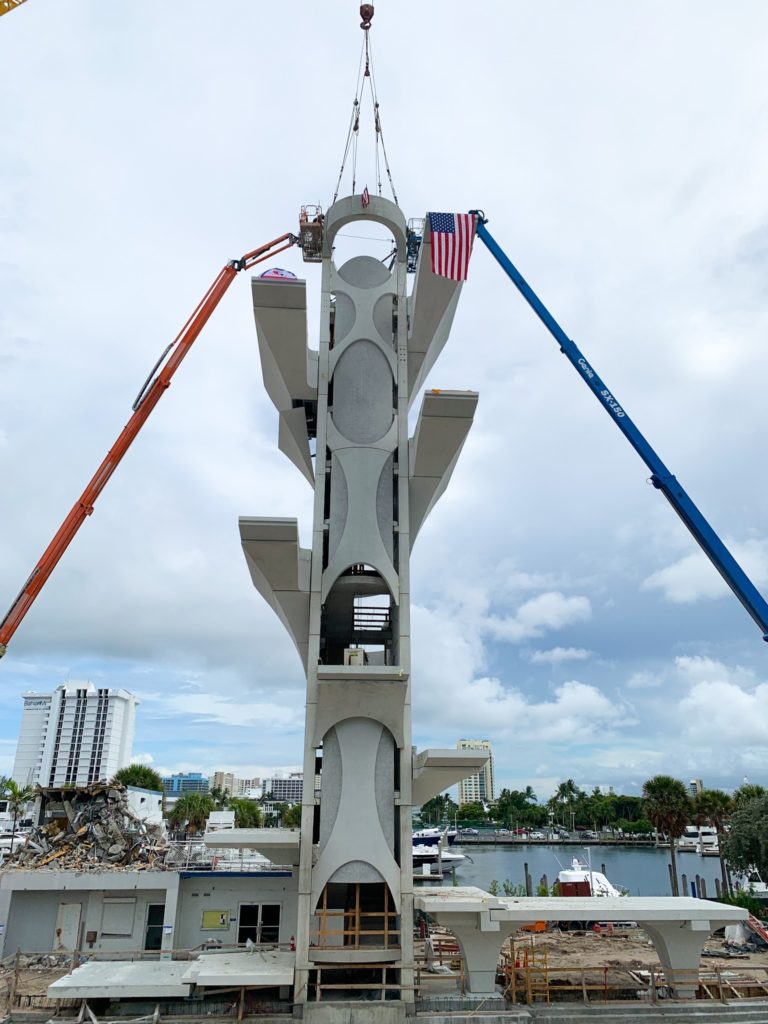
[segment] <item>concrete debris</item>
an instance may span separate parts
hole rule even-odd
[[[143,821],[130,810],[125,787],[115,784],[95,783],[88,786],[57,790],[39,788],[34,795],[41,800],[46,821],[28,834],[23,845],[8,857],[1,870],[41,868],[82,870],[104,868],[157,869],[163,870],[168,843],[163,826]]]

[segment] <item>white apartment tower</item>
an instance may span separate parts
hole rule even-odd
[[[125,689],[112,690],[81,681],[62,684],[51,694],[23,693],[24,708],[12,776],[19,785],[53,787],[73,785],[80,786],[110,778],[130,761],[134,733],[136,698]]]
[[[485,764],[479,773],[460,781],[458,786],[459,804],[478,802],[492,802],[495,798],[494,767],[491,743],[487,740],[478,740],[460,739],[457,743],[457,750],[474,750],[487,752],[489,756]]]

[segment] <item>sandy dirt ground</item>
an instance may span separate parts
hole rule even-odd
[[[615,930],[614,935],[587,933],[551,932],[536,934],[528,938],[519,938],[514,945],[518,954],[526,948],[546,952],[549,967],[569,967],[600,968],[606,965],[626,966],[640,968],[659,967],[659,961],[652,943],[648,937],[640,928]],[[712,937],[707,943],[705,949],[720,956],[702,956],[701,969],[752,967],[768,969],[768,951],[747,954],[747,959],[729,957],[721,939]]]
[[[28,997],[46,997],[47,989],[49,985],[69,971],[65,968],[52,968],[30,967],[19,970],[16,985],[16,993],[21,999],[22,1005],[28,1002]],[[0,1018],[8,1011],[11,988],[13,983],[13,966],[0,970]],[[51,1006],[55,1005],[52,1001]]]
[[[660,971],[659,959],[648,935],[639,928],[627,928],[608,933],[551,931],[526,935],[519,933],[511,950],[509,943],[504,947],[498,982],[511,985],[514,973],[514,986],[519,998],[524,999],[526,986],[530,984],[535,994],[545,985],[572,987],[578,990],[588,989],[591,999],[633,999],[637,990],[648,986],[651,971]],[[707,943],[700,964],[701,977],[716,995],[719,971],[728,995],[738,998],[739,993],[727,987],[731,984],[741,990],[741,994],[765,997],[768,993],[768,950],[736,956],[728,954],[721,938],[712,937]],[[437,956],[452,969],[452,977],[422,973],[422,992],[426,995],[449,994],[460,971],[460,963],[451,952],[450,936],[447,950]]]
[[[514,952],[517,963],[524,966],[526,958],[533,967],[545,967],[550,979],[581,985],[582,971],[597,984],[608,979],[614,985],[620,986],[628,971],[641,971],[659,967],[659,962],[653,946],[645,933],[639,929],[618,930],[613,934],[549,932],[517,937]],[[719,937],[708,940],[706,949],[721,956],[703,956],[700,970],[731,972],[744,976],[751,976],[768,986],[768,950],[748,953],[745,959],[728,957]],[[19,970],[16,991],[23,1007],[33,997],[32,1002],[39,1005],[51,983],[68,972],[68,966],[53,967],[34,963]],[[10,990],[13,982],[13,963],[7,964],[0,970],[0,1018],[8,1011]],[[455,980],[433,978],[434,984],[428,984],[429,989],[447,992],[455,987]],[[424,944],[417,943],[417,956]]]

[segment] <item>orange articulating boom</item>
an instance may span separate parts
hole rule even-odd
[[[59,528],[0,625],[0,658],[4,654],[8,643],[87,516],[93,512],[94,503],[171,381],[182,361],[239,271],[247,269],[287,249],[298,241],[297,237],[289,233],[279,237],[223,267],[207,292],[174,341],[169,345],[160,361],[173,350],[161,371],[154,377],[156,366],[134,404],[134,412],[88,485]]]

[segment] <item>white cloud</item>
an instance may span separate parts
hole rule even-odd
[[[155,760],[153,755],[148,752],[143,752],[141,753],[134,753],[129,761],[133,764],[148,766],[153,765]]]
[[[722,681],[697,682],[679,704],[681,719],[685,724],[687,736],[699,743],[734,744],[741,749],[757,745],[765,748],[768,757],[768,684],[759,684],[751,694],[734,683]]]
[[[662,674],[646,670],[642,670],[632,674],[626,684],[627,688],[632,689],[649,689],[658,687],[662,685],[663,679]]]
[[[467,616],[462,609],[426,608],[415,606],[413,610],[413,689],[415,729],[424,734],[427,722],[430,730],[453,735],[454,739],[469,735],[489,736],[500,744],[557,743],[580,743],[603,738],[629,721],[627,709],[615,703],[596,686],[575,680],[568,681],[550,691],[551,696],[529,695],[513,683],[485,673],[487,655],[480,636],[487,626],[483,615]]]
[[[556,664],[568,661],[576,661],[585,660],[591,657],[592,652],[586,649],[571,647],[557,647],[547,650],[533,651],[530,655],[530,660],[534,663],[543,663]]]
[[[729,666],[722,662],[712,658],[700,655],[692,656],[679,656],[674,659],[675,668],[684,681],[688,683],[718,681],[732,682],[738,685],[751,686],[757,681],[753,670],[740,666]]]
[[[647,577],[642,584],[644,590],[659,590],[666,599],[674,603],[689,603],[704,599],[720,598],[729,594],[729,589],[710,561],[702,552],[697,550]],[[728,546],[732,554],[755,584],[762,585],[768,581],[768,540],[751,539],[743,543],[729,542]]]
[[[152,712],[176,718],[188,716],[197,723],[209,723],[237,727],[256,727],[266,730],[276,729],[283,730],[301,727],[304,719],[304,707],[288,699],[281,702],[254,701],[245,699],[229,700],[215,693],[185,694],[178,696],[158,696]]]
[[[574,623],[588,620],[591,616],[591,605],[589,599],[584,596],[568,597],[558,591],[551,591],[536,596],[520,606],[513,616],[505,618],[489,616],[484,619],[483,625],[486,632],[497,639],[514,643],[518,643],[526,639],[537,637],[548,631],[555,630]]]

